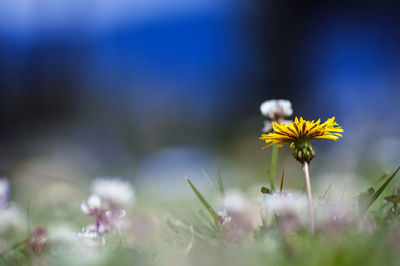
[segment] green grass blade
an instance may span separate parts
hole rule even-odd
[[[31,233],[31,214],[30,216],[31,210],[31,206],[29,202],[28,201],[26,212],[26,238],[28,239],[30,237]]]
[[[217,167],[217,171],[216,169],[218,178],[218,183],[221,194],[222,196],[224,193],[224,188],[222,178],[222,176],[218,168]]]
[[[321,199],[322,201],[325,200],[325,199],[333,184],[332,182],[331,182],[328,187],[324,194],[323,195]]]
[[[282,175],[280,186],[280,191],[281,193],[283,188],[284,174],[284,170],[283,168]]]
[[[169,218],[173,227],[183,230],[186,234],[192,234],[192,230],[191,230],[189,225],[186,224],[180,220],[171,218]],[[204,241],[208,241],[210,240],[209,236],[205,235],[200,233],[195,230],[193,230],[193,234],[199,239]]]
[[[213,222],[208,219],[211,217],[207,216],[203,216],[206,214],[193,214],[193,218],[194,220],[193,224],[196,223],[200,224],[201,225],[203,230],[206,230],[208,234],[212,234],[215,233],[215,229],[214,228],[215,226]]]
[[[377,179],[377,180],[374,184],[375,187],[377,185],[389,175],[389,173],[387,170],[381,177]]]
[[[14,243],[10,249],[4,251],[0,254],[0,258],[4,257],[6,254],[18,248],[27,243],[29,239],[25,239],[25,240],[17,242],[15,244]]]
[[[377,199],[382,193],[391,181],[395,176],[400,169],[400,167],[398,167],[396,171],[386,180],[384,184],[382,184],[379,188],[371,197],[367,202],[365,205],[363,212],[364,214],[369,208]]]
[[[219,227],[219,220],[218,215],[207,201],[202,195],[195,187],[187,177],[185,177],[186,180],[194,192],[197,197],[213,218],[215,224]]]
[[[211,184],[216,190],[217,192],[221,192],[220,191],[216,183],[215,182],[206,170],[202,170],[204,175],[206,176]]]

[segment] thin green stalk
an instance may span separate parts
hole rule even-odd
[[[220,191],[217,185],[213,179],[206,170],[202,170],[204,174],[208,179],[209,181],[216,190],[217,192],[221,192]]]
[[[24,239],[26,240],[20,241],[16,243],[9,249],[5,251],[0,254],[0,258],[4,257],[6,254],[20,247],[25,244],[30,240],[28,239]]]
[[[222,178],[222,176],[218,168],[217,168],[216,172],[217,171],[218,180],[218,184],[222,197],[224,194],[224,188]]]
[[[271,165],[269,173],[270,182],[271,190],[274,191],[275,191],[275,187],[274,182],[275,182],[277,166],[278,158],[278,147],[275,143],[273,146],[272,144],[272,146]]]

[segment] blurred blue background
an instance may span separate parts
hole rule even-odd
[[[264,119],[259,112],[259,104],[269,98],[284,98],[293,101],[294,114],[310,119],[336,117],[346,130],[341,146],[337,148],[345,168],[356,155],[348,151],[350,147],[371,160],[388,157],[387,165],[397,161],[399,154],[399,109],[397,105],[400,94],[400,29],[399,4],[384,1],[368,4],[362,1],[222,0],[135,0],[131,1],[115,0],[88,1],[66,0],[2,0],[0,4],[0,140],[0,171],[12,177],[19,173],[16,169],[29,167],[26,162],[45,160],[53,165],[73,165],[81,171],[70,173],[78,176],[117,175],[146,179],[169,172],[178,178],[199,172],[203,168],[226,165],[226,157],[232,156],[240,161],[261,155],[262,143],[258,139]]]

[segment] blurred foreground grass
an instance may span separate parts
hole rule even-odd
[[[54,206],[44,204],[40,194],[30,203],[29,211],[21,209],[22,217],[19,224],[2,233],[0,265],[294,265],[396,265],[400,257],[398,250],[400,246],[400,227],[397,206],[397,189],[391,194],[392,185],[383,192],[365,216],[359,214],[360,197],[353,195],[348,202],[342,197],[338,202],[334,199],[332,190],[318,199],[317,215],[323,216],[323,211],[318,212],[321,206],[328,209],[334,204],[333,212],[328,211],[328,217],[321,218],[314,235],[308,232],[301,213],[291,213],[292,209],[275,209],[275,214],[269,216],[265,210],[265,195],[259,192],[259,184],[251,187],[245,191],[229,188],[229,182],[217,178],[216,190],[213,188],[204,194],[204,198],[215,210],[216,220],[195,196],[172,200],[163,201],[161,194],[159,198],[150,198],[142,195],[137,197],[135,205],[127,208],[127,215],[122,219],[128,223],[118,225],[118,230],[105,234],[105,245],[92,242],[76,241],[76,234],[94,219],[79,212],[79,204],[85,194],[75,193],[76,186],[60,186],[60,191],[70,188],[70,199],[58,202]],[[43,241],[43,250],[27,248],[26,241],[32,241],[34,229],[45,228],[47,233]],[[67,227],[71,234],[75,234],[72,241],[68,235],[51,235],[61,225]],[[219,223],[218,209],[226,209],[231,220],[225,224]],[[386,176],[375,186],[375,194],[389,176]],[[363,196],[370,200],[371,193],[365,192]],[[221,182],[228,183],[221,189]],[[56,190],[57,186],[52,185],[52,191]],[[54,214],[57,209],[61,214]]]

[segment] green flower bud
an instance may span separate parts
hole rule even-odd
[[[293,152],[292,153],[293,157],[302,164],[304,164],[306,162],[309,164],[314,157],[315,157],[315,153],[313,147],[312,147],[309,139],[300,139],[295,143],[295,147]]]

